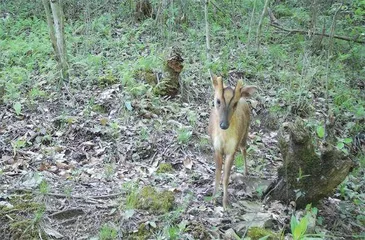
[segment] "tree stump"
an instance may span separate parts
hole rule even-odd
[[[179,93],[180,86],[179,79],[180,74],[183,68],[183,64],[182,64],[184,60],[181,56],[181,51],[178,47],[173,47],[170,52],[167,58],[164,71],[163,78],[154,88],[154,93],[159,95],[166,96],[174,97],[175,96]]]
[[[149,0],[139,0],[138,2],[137,0],[135,11],[135,17],[137,21],[142,21],[148,18],[154,17],[153,16],[153,11],[151,3],[150,4]]]
[[[333,191],[346,177],[353,166],[353,162],[340,151],[330,143],[324,143],[321,149],[315,149],[311,135],[301,119],[299,117],[294,124],[289,124],[287,130],[281,129],[281,136],[279,136],[279,145],[283,160],[283,166],[278,169],[278,179],[266,189],[265,201],[278,200],[287,203],[295,200],[297,208],[303,208],[309,203],[315,203],[323,198],[331,195]],[[316,150],[320,153],[316,153]]]

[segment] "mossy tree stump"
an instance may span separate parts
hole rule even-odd
[[[153,9],[151,4],[149,0],[140,0],[136,2],[135,15],[136,20],[138,21],[142,21],[148,18],[154,17],[153,16]]]
[[[316,150],[320,153],[317,154],[311,135],[301,119],[297,119],[294,124],[290,124],[286,130],[281,129],[282,133],[287,133],[279,137],[279,145],[283,160],[283,166],[278,169],[278,179],[267,189],[265,199],[268,200],[278,200],[287,203],[295,200],[297,208],[303,208],[309,203],[315,203],[323,198],[331,195],[336,187],[345,179],[354,163],[340,151],[330,143],[324,143],[322,148]]]
[[[184,60],[181,56],[181,51],[180,49],[176,47],[172,47],[170,52],[167,58],[166,63],[164,69],[163,79],[155,86],[154,91],[158,95],[174,97],[175,96],[179,93],[180,87],[179,77],[181,72],[183,68],[183,64],[182,64]]]

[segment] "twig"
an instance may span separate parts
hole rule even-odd
[[[280,185],[283,180],[284,179],[280,179],[280,180],[279,182],[275,184],[275,186],[266,193],[265,192],[265,196],[263,200],[263,203],[266,203],[269,197],[269,196],[271,193],[272,192]]]
[[[270,7],[267,8],[267,9],[270,20],[271,25],[272,24],[279,25],[279,23],[277,19],[274,15]]]
[[[205,21],[206,39],[206,49],[207,59],[208,65],[212,64],[211,63],[210,48],[209,30],[208,13],[208,8],[209,0],[206,0],[205,3],[205,7],[204,11],[205,15]],[[212,73],[210,67],[210,65],[208,68],[208,70],[209,74],[212,80]]]
[[[118,193],[105,195],[93,196],[74,196],[63,194],[51,193],[47,193],[47,195],[55,197],[64,198],[71,198],[88,199],[102,199],[118,197],[124,193]]]
[[[326,84],[325,89],[325,105],[328,115],[328,117],[325,116],[325,120],[324,129],[325,131],[324,140],[325,142],[329,134],[329,130],[331,115],[332,115],[329,108],[329,102],[328,98],[329,98],[328,82],[328,78],[330,62],[331,53],[333,45],[333,41],[336,23],[336,18],[338,13],[342,6],[342,2],[336,11],[333,17],[333,20],[331,25],[329,37],[330,37],[329,42],[329,46],[327,52],[326,74],[325,83]],[[321,35],[324,36],[324,34]]]
[[[365,42],[365,40],[361,40],[357,39],[358,37],[358,36],[355,38],[351,38],[343,36],[337,35],[333,35],[322,32],[313,32],[312,35],[315,35],[327,37],[332,37],[338,39],[347,41],[351,41],[364,44]],[[302,34],[308,34],[308,31],[304,30],[296,29],[289,29],[285,28],[273,23],[270,23],[270,25],[276,28],[290,33],[293,34],[297,33]]]

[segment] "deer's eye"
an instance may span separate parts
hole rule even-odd
[[[216,101],[218,106],[219,104],[220,106],[221,102],[218,98]]]
[[[233,106],[233,108],[236,108],[238,103],[237,101]]]

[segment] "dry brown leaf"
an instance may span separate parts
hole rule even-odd
[[[184,167],[190,170],[192,169],[193,163],[193,162],[190,157],[186,157],[183,161],[183,163]]]

